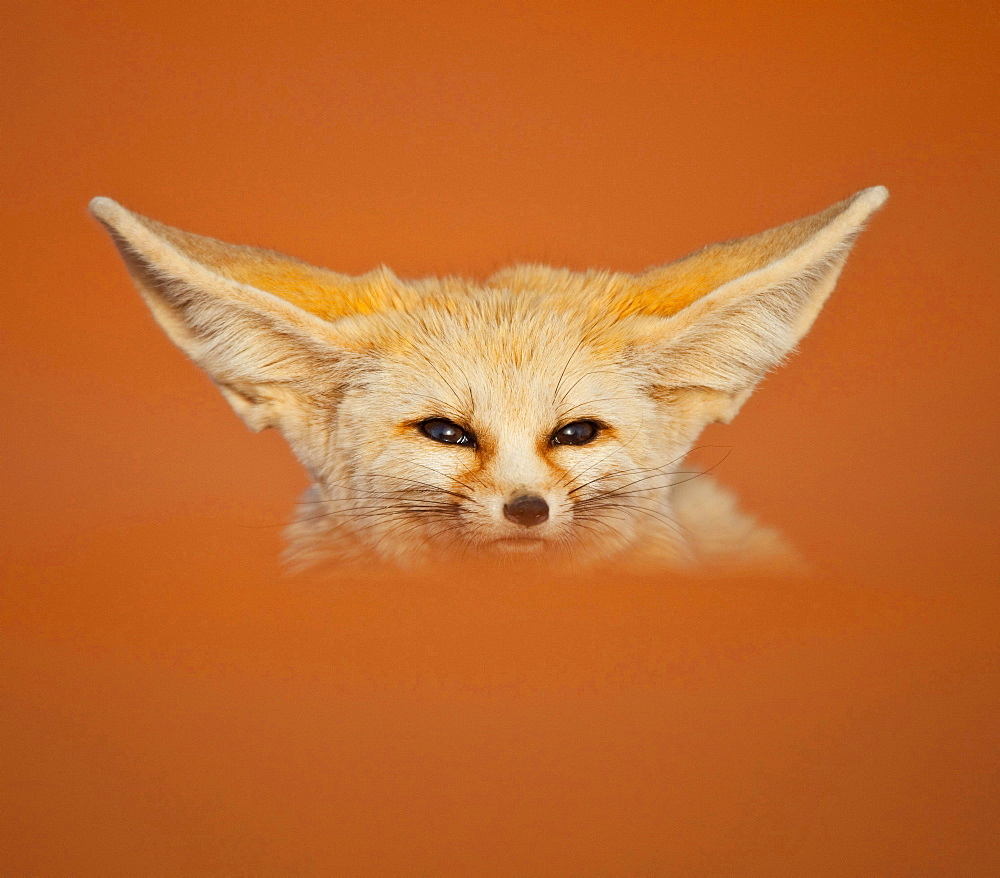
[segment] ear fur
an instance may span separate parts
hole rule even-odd
[[[889,192],[882,186],[866,189],[822,212],[751,237],[711,246],[669,266],[652,270],[636,278],[637,292],[624,309],[638,348],[643,351],[657,385],[676,388],[695,387],[723,393],[730,401],[719,414],[719,420],[730,420],[765,373],[777,365],[808,331],[835,285],[852,244],[871,214],[885,202]]]
[[[162,328],[175,343],[212,377],[239,416],[255,431],[277,425],[288,402],[293,398],[317,394],[317,388],[334,389],[344,365],[345,349],[332,324],[278,294],[285,291],[289,297],[313,295],[314,299],[337,302],[337,288],[346,288],[352,279],[311,267],[269,251],[231,245],[171,228],[132,212],[108,198],[95,198],[90,205],[91,212],[105,225],[123,257],[132,278]]]

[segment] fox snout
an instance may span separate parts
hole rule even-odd
[[[504,517],[514,523],[526,527],[532,527],[548,520],[549,514],[549,507],[545,500],[537,495],[525,494],[516,497],[504,505],[503,510]]]

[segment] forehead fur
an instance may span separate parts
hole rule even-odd
[[[233,278],[271,292],[327,321],[350,315],[392,314],[394,318],[420,310],[433,319],[435,313],[467,328],[476,322],[503,327],[527,318],[544,319],[551,315],[563,315],[583,327],[605,328],[612,319],[653,310],[642,305],[656,302],[656,313],[663,316],[676,312],[703,294],[707,286],[722,277],[718,268],[709,270],[716,260],[706,259],[682,272],[675,270],[670,278],[655,277],[651,291],[649,278],[606,271],[579,272],[535,264],[521,264],[505,268],[481,283],[458,277],[428,278],[404,282],[383,266],[367,274],[353,278],[326,272],[313,274],[310,266],[279,266],[242,264],[231,270]]]
[[[601,305],[611,291],[627,283],[626,277],[603,273],[580,274],[521,265],[504,275],[521,272],[534,278],[533,284],[517,277],[509,284],[498,275],[483,284],[452,278],[423,280],[408,285],[393,278],[394,296],[411,302],[405,309],[390,308],[361,317],[355,325],[358,336],[383,357],[412,363],[415,359],[430,358],[440,364],[455,364],[465,367],[477,362],[489,363],[496,379],[514,369],[531,368],[534,380],[550,379],[594,356],[620,358],[623,352],[617,317]],[[546,276],[557,276],[563,283],[546,287]],[[397,292],[407,286],[407,293]]]
[[[410,309],[367,315],[354,321],[352,333],[374,354],[374,368],[360,381],[365,392],[378,391],[401,419],[440,415],[491,431],[500,423],[521,424],[529,431],[553,429],[560,420],[585,416],[620,421],[626,416],[617,410],[626,397],[634,401],[644,392],[640,381],[622,387],[627,349],[616,337],[615,322],[596,318],[580,296],[568,308],[540,289],[528,294],[501,283],[483,284],[423,281],[422,303]]]

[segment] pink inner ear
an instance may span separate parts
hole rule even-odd
[[[745,238],[711,245],[681,260],[647,272],[635,278],[631,293],[612,304],[612,309],[622,317],[637,314],[671,316],[721,286],[780,259],[803,245],[813,236],[847,210],[863,192],[815,214]]]
[[[393,290],[393,275],[382,268],[360,277],[353,277],[310,265],[277,252],[257,247],[232,244],[178,229],[137,214],[129,213],[131,217],[193,261],[218,275],[277,296],[295,306],[326,320],[381,310]]]
[[[211,269],[231,279],[279,297],[293,305],[325,320],[331,320],[351,315],[372,313],[383,309],[390,287],[371,274],[355,278],[311,266],[269,251],[246,247],[234,247],[224,258],[205,263]]]
[[[376,313],[386,310],[394,300],[398,300],[408,292],[396,280],[392,273],[383,267],[357,277],[340,274],[306,264],[270,251],[247,247],[234,248],[236,259],[229,255],[218,264],[209,266],[231,279],[279,297],[293,305],[325,320]]]
[[[725,283],[754,269],[722,260],[721,253],[714,258],[698,255],[635,279],[632,295],[614,304],[614,312],[621,317],[642,314],[666,317],[673,315]]]
[[[353,314],[370,313],[378,309],[371,290],[359,289],[357,284],[346,278],[347,283],[322,283],[307,266],[258,264],[249,261],[245,264],[230,267],[227,272],[233,279],[277,296],[302,309],[324,319],[329,320]]]

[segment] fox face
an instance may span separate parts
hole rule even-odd
[[[887,193],[876,186],[811,217],[738,241],[709,247],[670,265],[635,275],[597,271],[580,273],[531,265],[515,266],[479,283],[450,277],[403,281],[384,268],[356,278],[306,265],[271,251],[231,245],[164,226],[105,199],[95,199],[90,208],[111,232],[140,291],[166,333],[211,376],[234,409],[252,429],[278,428],[314,482],[291,529],[289,559],[298,566],[381,557],[402,564],[480,556],[589,560],[642,556],[676,568],[724,559],[768,562],[790,555],[777,536],[738,511],[733,500],[707,477],[685,469],[684,458],[707,423],[730,420],[766,372],[778,364],[808,330],[834,285],[853,240]]]
[[[416,308],[402,315],[364,319],[362,336],[375,350],[370,367],[346,387],[338,406],[318,412],[320,435],[300,445],[313,450],[332,445],[333,454],[305,455],[314,479],[313,498],[302,517],[361,535],[384,555],[404,560],[422,555],[569,552],[579,557],[604,556],[632,542],[645,518],[663,525],[656,503],[673,477],[698,428],[671,414],[649,392],[644,367],[610,338],[595,350],[594,324],[549,311],[526,295],[511,301],[510,292],[501,288],[468,292],[454,312]]]

